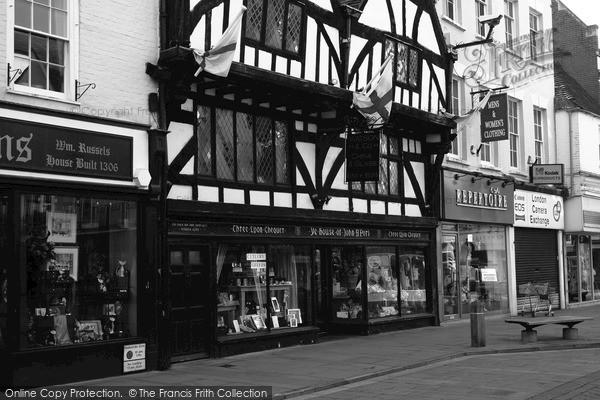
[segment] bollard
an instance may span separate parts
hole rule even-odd
[[[485,315],[483,311],[483,308],[479,301],[476,301],[475,307],[471,311],[470,317],[471,329],[471,347],[486,347],[485,326]]]

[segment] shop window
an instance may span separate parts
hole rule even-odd
[[[223,243],[218,246],[216,258],[218,290],[217,323],[217,336],[223,336],[259,332],[271,332],[281,329],[310,325],[312,321],[310,266],[310,250],[308,246],[281,245],[231,245]]]
[[[4,348],[7,344],[8,333],[7,329],[8,313],[8,270],[7,265],[0,265],[0,349]],[[8,221],[8,200],[7,196],[0,196],[0,252],[5,256],[9,254],[10,250],[8,243],[7,231]]]
[[[368,315],[369,319],[399,315],[400,311],[398,303],[398,269],[394,247],[373,247],[366,247],[367,273]]]
[[[304,10],[300,3],[288,0],[248,0],[247,4],[245,36],[248,41],[253,42],[261,47],[281,52],[291,57],[297,57],[301,51],[301,41],[303,14]]]
[[[12,87],[24,92],[66,99],[71,99],[72,88],[76,78],[74,74],[77,69],[76,61],[77,57],[77,28],[78,2],[67,0],[11,0],[11,9],[15,11],[9,14],[9,24],[13,26],[9,33],[9,80]]]
[[[202,176],[213,177],[221,180],[270,185],[285,185],[290,183],[291,158],[289,154],[290,148],[288,123],[267,117],[254,115],[222,109],[199,106],[197,110],[198,160],[198,174]]]
[[[364,261],[363,246],[348,246],[346,247],[335,247],[330,251],[333,279],[332,277],[333,317],[336,319],[341,319],[364,320],[366,316],[363,310],[363,286],[365,270],[363,263]]]
[[[419,248],[401,247],[399,255],[400,267],[399,271],[401,292],[401,314],[421,313],[426,311],[426,298],[425,265],[425,259],[423,249]]]
[[[137,335],[136,313],[137,299],[137,211],[135,203],[126,201],[64,196],[29,194],[20,196],[21,222],[21,246],[26,257],[26,269],[22,275],[26,277],[26,302],[21,312],[22,328],[20,338],[21,348],[28,348],[85,343],[133,336]]]

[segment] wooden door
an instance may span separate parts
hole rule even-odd
[[[169,250],[170,254],[171,286],[170,286],[172,314],[171,331],[171,349],[173,361],[180,361],[194,358],[207,357],[209,352],[211,326],[210,319],[210,265],[209,260],[210,254],[208,246],[171,246]]]

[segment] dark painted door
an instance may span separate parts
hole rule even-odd
[[[210,254],[208,246],[170,246],[170,257],[171,281],[170,287],[172,312],[171,333],[171,348],[173,361],[179,361],[208,356],[211,324],[210,323],[210,279],[209,258]]]

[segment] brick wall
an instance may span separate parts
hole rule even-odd
[[[553,39],[554,41],[554,49],[558,52],[555,56],[555,62],[561,65],[566,72],[571,76],[595,99],[600,101],[600,93],[598,79],[598,66],[597,62],[598,40],[598,29],[596,25],[588,26],[582,22],[579,18],[557,0],[552,0],[552,20],[555,30]]]

